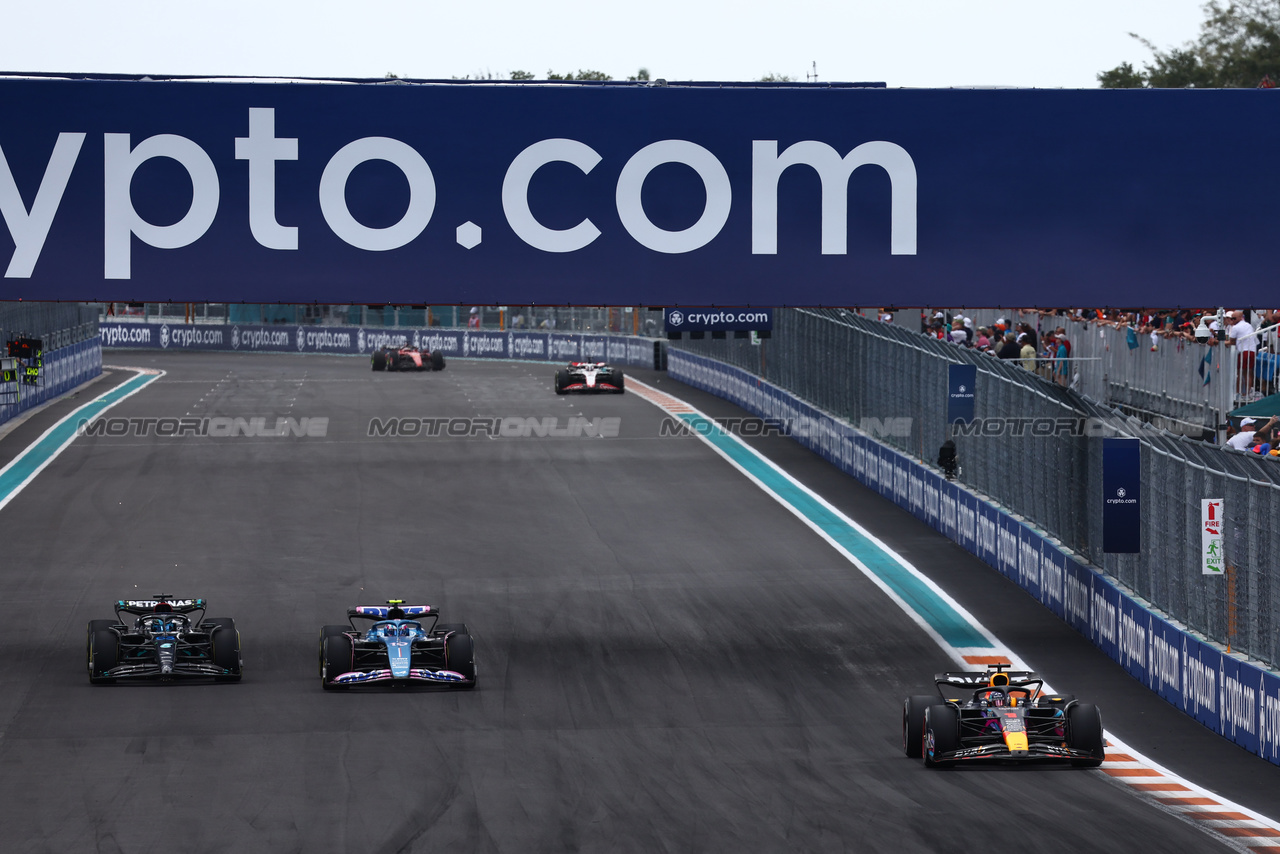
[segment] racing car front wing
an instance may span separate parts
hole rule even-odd
[[[140,678],[157,678],[198,677],[212,676],[216,677],[230,675],[228,671],[216,665],[196,662],[177,662],[166,672],[159,663],[150,662],[134,664],[120,664],[101,673],[103,677],[117,679]]]
[[[1029,744],[1025,750],[1015,750],[1004,744],[993,743],[969,748],[963,748],[954,752],[937,754],[933,760],[940,762],[975,760],[995,760],[1010,761],[1092,759],[1097,758],[1088,751],[1075,749],[1053,744]]]
[[[453,671],[443,670],[436,671],[425,668],[410,668],[407,677],[399,678],[394,676],[390,668],[365,671],[355,671],[341,674],[333,678],[332,684],[365,684],[388,681],[414,681],[434,683],[460,684],[469,681],[461,674]]]

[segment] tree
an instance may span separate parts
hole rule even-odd
[[[1129,62],[1096,75],[1102,88],[1254,88],[1269,74],[1273,79],[1280,75],[1280,0],[1237,0],[1224,6],[1219,0],[1210,0],[1205,4],[1206,19],[1196,40],[1164,51],[1136,34],[1129,34],[1153,52],[1153,61],[1137,72]]]
[[[636,75],[627,77],[629,81],[649,81],[651,80],[649,68],[641,67],[638,70]]]
[[[795,82],[795,78],[789,75],[775,72],[770,72],[760,78],[758,82],[780,82],[782,83]]]
[[[552,70],[548,70],[547,76],[546,80],[552,80],[571,81],[575,80],[582,81],[607,81],[612,80],[611,76],[604,72],[593,70],[580,70],[575,74],[571,72],[563,75],[554,73]]]
[[[532,72],[521,70],[515,70],[510,72],[510,79],[518,81],[529,80],[533,80],[535,76]]]

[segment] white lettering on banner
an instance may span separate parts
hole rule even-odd
[[[326,222],[335,235],[352,246],[369,251],[388,251],[408,244],[421,234],[431,219],[436,203],[436,186],[431,169],[419,153],[408,145],[398,140],[382,137],[366,137],[347,144],[330,159],[322,174],[319,190],[320,208]],[[383,228],[371,228],[360,223],[351,215],[346,202],[346,190],[348,179],[356,167],[371,160],[383,160],[395,166],[404,174],[409,186],[409,202],[405,212],[397,223]]]
[[[1087,624],[1090,619],[1090,586],[1069,574],[1066,579],[1064,609],[1069,622],[1073,621],[1079,623]]]
[[[602,159],[600,155],[584,143],[568,139],[546,139],[529,146],[517,155],[508,168],[502,186],[502,203],[507,222],[518,237],[528,245],[545,252],[561,253],[577,251],[592,243],[601,233],[589,219],[584,219],[571,228],[558,230],[546,227],[535,218],[529,206],[528,191],[533,175],[544,165],[554,162],[563,162],[575,166],[585,174],[589,174]]]
[[[524,357],[545,355],[545,339],[540,337],[520,336],[512,336],[509,342],[510,355]]]
[[[85,137],[85,133],[60,133],[29,212],[22,201],[22,197],[2,149],[0,149],[0,213],[10,232],[15,248],[5,274],[5,278],[30,278],[42,250],[54,217],[58,209]]]
[[[464,353],[479,355],[502,354],[504,350],[505,340],[498,337],[467,335],[464,342]]]
[[[1108,600],[1104,591],[1093,593],[1092,606],[1092,627],[1095,640],[1101,640],[1111,644],[1115,643],[1117,639],[1117,621],[1116,606]]]
[[[958,527],[963,541],[971,543],[977,548],[978,538],[978,531],[977,527],[978,515],[976,509],[961,504],[958,509]]]
[[[997,533],[997,563],[1003,572],[1010,575],[1018,571],[1018,538],[1013,531],[1000,527]]]
[[[1190,708],[1194,715],[1202,709],[1216,714],[1217,689],[1215,684],[1218,671],[1204,665],[1198,658],[1190,658],[1187,653],[1185,638],[1182,656],[1183,664],[1183,701],[1184,709]]]
[[[818,173],[821,183],[821,252],[825,255],[844,255],[847,250],[848,182],[854,170],[865,165],[878,165],[888,173],[891,185],[891,255],[915,255],[917,244],[917,174],[913,160],[903,147],[884,141],[871,141],[859,145],[843,158],[828,144],[816,141],[803,141],[792,144],[779,156],[777,140],[758,140],[753,142],[752,207],[752,254],[777,254],[778,187],[782,173],[791,166],[806,165]]]
[[[325,330],[303,330],[299,329],[299,349],[305,348],[318,351],[329,349],[352,349],[351,332],[333,332]]]
[[[576,340],[568,337],[560,336],[556,336],[551,339],[550,345],[552,357],[556,359],[562,359],[566,357],[576,357],[578,352],[578,344]],[[693,380],[695,378],[689,373],[685,373],[683,379]]]
[[[995,522],[984,515],[978,515],[977,522],[978,546],[980,550],[995,555],[997,550],[997,527]]]
[[[235,158],[249,161],[249,221],[251,234],[258,243],[266,248],[282,250],[296,250],[298,246],[298,228],[282,226],[276,220],[275,192],[276,188],[275,165],[278,160],[296,161],[298,157],[298,139],[279,139],[275,137],[275,110],[271,108],[250,108],[249,113],[249,137],[235,139]]]
[[[1055,603],[1061,603],[1063,596],[1063,585],[1065,574],[1062,566],[1057,563],[1057,549],[1050,548],[1042,550],[1040,557],[1040,582],[1041,598],[1045,605],[1053,607]]]
[[[1274,696],[1268,695],[1263,689],[1262,694],[1265,700],[1263,707],[1260,738],[1260,752],[1269,759],[1280,758],[1280,691]]]
[[[732,192],[728,174],[718,159],[705,148],[684,140],[662,140],[648,145],[636,152],[623,167],[616,186],[616,204],[619,217],[628,234],[646,248],[668,254],[688,253],[706,245],[718,235],[727,221],[730,213]],[[690,167],[702,181],[705,193],[705,208],[694,225],[682,230],[669,231],[654,225],[643,209],[642,190],[646,178],[656,167],[669,163],[679,163]]]
[[[1040,581],[1039,575],[1040,559],[1040,553],[1037,547],[1029,540],[1020,540],[1018,550],[1018,569],[1020,584],[1025,588],[1033,586],[1038,588]]]
[[[105,347],[125,346],[129,344],[150,344],[152,335],[152,326],[145,324],[127,324],[110,326],[104,324],[100,326],[101,345]]]
[[[218,213],[221,180],[205,146],[174,133],[150,136],[133,149],[129,133],[104,133],[104,274],[107,279],[131,278],[131,237],[158,249],[177,249],[194,243],[208,231]],[[828,142],[801,140],[778,152],[778,140],[753,140],[751,175],[751,255],[777,255],[779,185],[784,171],[796,166],[810,167],[820,177],[821,251],[825,255],[847,255],[848,186],[855,169],[874,165],[884,170],[890,181],[890,254],[917,254],[917,172],[911,155],[899,145],[879,139],[860,143],[842,157]],[[438,200],[433,171],[421,154],[407,143],[388,137],[366,137],[350,141],[331,156],[321,174],[317,195],[324,220],[339,239],[361,250],[379,252],[400,248],[415,240],[430,223]],[[668,139],[647,144],[622,164],[614,195],[619,221],[634,240],[654,253],[677,254],[693,252],[718,238],[729,219],[734,186],[718,156],[690,140]],[[543,252],[562,253],[583,249],[599,238],[600,230],[586,217],[568,229],[551,229],[537,220],[530,207],[529,188],[534,175],[544,165],[563,161],[589,175],[602,158],[593,148],[575,139],[549,138],[530,144],[511,161],[502,180],[501,203],[509,226],[524,243]],[[28,213],[8,161],[0,150],[0,211],[16,246],[4,277],[30,278],[75,168],[86,133],[60,133]],[[251,107],[248,135],[233,137],[234,159],[248,162],[248,222],[253,241],[271,250],[298,251],[299,228],[277,222],[277,163],[298,161],[301,139],[276,136],[276,108]],[[357,222],[346,204],[346,184],[358,166],[372,159],[388,162],[406,176],[410,202],[397,223],[379,229]],[[187,172],[194,187],[189,208],[179,222],[162,226],[144,221],[134,208],[129,190],[135,173],[143,163],[158,156],[176,160]],[[693,225],[670,232],[655,225],[643,209],[642,188],[649,173],[669,162],[689,166],[704,186],[704,206]],[[210,150],[222,151],[226,143],[214,143]]]
[[[104,137],[104,277],[108,279],[127,279],[131,277],[131,237],[136,236],[145,244],[162,249],[174,249],[189,245],[205,234],[217,214],[220,192],[218,175],[210,157],[198,144],[184,137],[165,134],[149,137],[131,149],[130,134],[106,133]],[[142,219],[133,207],[130,188],[136,170],[148,160],[159,157],[169,158],[183,166],[192,182],[192,197],[188,210],[178,222],[164,226],[157,226]]]
[[[941,523],[944,533],[955,538],[958,532],[957,502],[954,496],[943,496],[941,500]]]
[[[909,497],[910,507],[913,509],[922,508],[924,503],[923,480],[914,473],[908,474]]]
[[[1180,673],[1181,671],[1178,648],[1164,640],[1162,635],[1153,631],[1149,635],[1151,639],[1151,647],[1150,672],[1157,691],[1166,688],[1175,692],[1181,692]]]
[[[1246,686],[1236,679],[1226,674],[1224,665],[1220,664],[1219,677],[1219,707],[1221,711],[1221,726],[1222,734],[1234,737],[1239,729],[1251,734],[1257,733],[1254,713],[1257,707],[1257,694],[1252,687]]]
[[[593,340],[584,338],[581,345],[582,357],[585,359],[603,359],[605,355],[605,343],[601,340]]]
[[[1120,616],[1119,633],[1119,646],[1120,664],[1125,665],[1136,662],[1145,671],[1147,667],[1146,655],[1148,650],[1147,636],[1147,629],[1139,624],[1131,614],[1122,611]]]
[[[452,335],[444,335],[437,333],[422,333],[420,337],[420,345],[432,352],[439,351],[443,353],[457,353],[460,348],[460,336]]]

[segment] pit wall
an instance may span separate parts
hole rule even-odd
[[[616,364],[660,369],[666,343],[659,340],[627,336],[545,332],[417,329],[371,329],[364,327],[254,325],[156,324],[102,322],[99,328],[103,348],[131,348],[315,354],[370,354],[379,347],[412,345],[442,352],[445,357],[517,359],[536,361],[605,361]]]
[[[756,416],[789,423],[795,440],[940,532],[1018,584],[1161,697],[1222,736],[1276,764],[1280,764],[1280,675],[1249,663],[1198,638],[1154,612],[1094,568],[1073,558],[1051,539],[968,490],[785,391],[741,369],[707,358],[672,349],[668,354],[668,376],[732,402]]]
[[[51,400],[100,375],[102,371],[102,352],[99,338],[89,338],[64,347],[46,352],[43,358],[42,375],[38,384],[33,386],[20,383],[0,384],[0,425],[24,412]]]

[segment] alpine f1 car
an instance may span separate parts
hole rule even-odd
[[[438,624],[439,613],[428,605],[405,605],[402,600],[388,600],[387,605],[348,608],[349,625],[328,625],[321,630],[319,652],[320,673],[323,689],[333,689],[378,683],[407,684],[433,684],[468,689],[474,688],[477,680],[473,640],[464,624]],[[358,628],[355,620],[369,621]]]
[[[584,362],[570,362],[567,367],[556,371],[555,378],[555,390],[557,394],[565,394],[569,392],[587,392],[624,393],[624,376],[622,371],[603,362],[588,363]]]
[[[436,371],[443,370],[445,366],[443,354],[439,351],[431,351],[407,345],[380,348],[372,353],[372,371]]]
[[[235,682],[241,680],[242,666],[239,634],[232,618],[204,618],[205,599],[178,599],[169,595],[158,595],[149,600],[118,600],[115,606],[116,620],[93,620],[88,623],[87,644],[89,679],[92,684],[110,684],[122,680],[147,680],[170,681],[193,677],[211,677],[217,681]]]
[[[1100,712],[1095,705],[1079,703],[1074,696],[1043,694],[1043,680],[1031,671],[1009,671],[1009,664],[996,664],[984,672],[949,672],[936,674],[934,680],[941,696],[921,695],[908,697],[904,705],[902,725],[903,749],[908,757],[922,758],[926,766],[937,767],[977,761],[1063,760],[1076,766],[1098,767],[1106,756]]]

